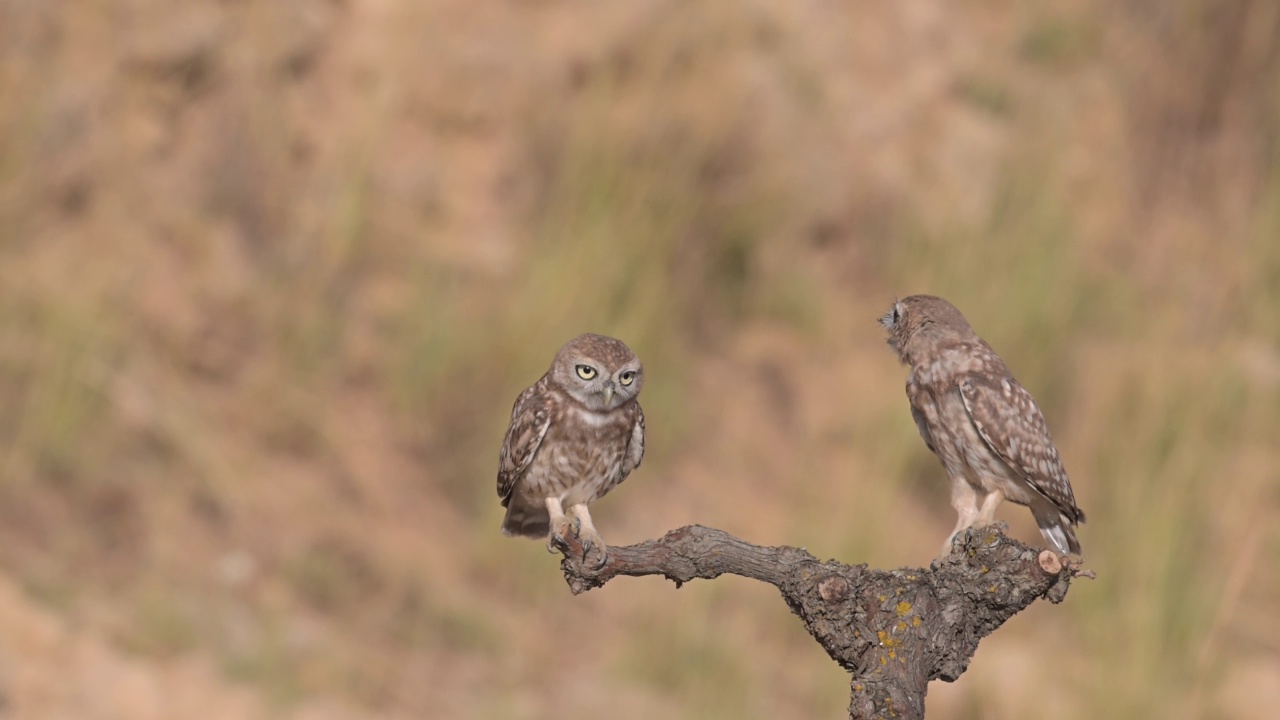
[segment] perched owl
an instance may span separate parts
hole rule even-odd
[[[911,369],[905,386],[913,418],[926,445],[940,459],[950,480],[952,505],[960,516],[955,528],[944,544],[942,554],[950,553],[953,538],[967,527],[992,524],[997,506],[1006,499],[1030,508],[1044,537],[1063,555],[1082,551],[1073,528],[1086,520],[1083,512],[1077,507],[1069,479],[1040,409],[1028,391],[1011,374],[1002,359],[974,331],[959,310],[942,298],[917,294],[897,302],[879,322],[888,330],[888,344],[896,351],[901,362]]]
[[[581,539],[585,553],[598,548],[600,567],[607,561],[607,548],[593,525],[587,507],[625,479],[641,462],[644,451],[644,416],[637,399],[643,384],[643,369],[637,356],[620,340],[596,334],[583,334],[566,343],[557,353],[547,373],[517,397],[499,458],[497,491],[506,512],[501,528],[505,535],[548,539],[548,548],[554,551],[557,538],[571,528]],[[566,519],[566,506],[574,520]]]

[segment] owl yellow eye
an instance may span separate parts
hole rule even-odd
[[[585,380],[592,380],[597,374],[597,370],[589,365],[580,365],[582,364],[576,366],[576,371],[579,377]]]
[[[619,374],[619,381],[622,386],[629,386],[634,381],[636,373],[633,371],[627,371]]]

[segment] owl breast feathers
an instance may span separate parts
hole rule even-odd
[[[919,294],[897,302],[881,320],[889,334],[888,343],[910,369],[906,388],[913,418],[926,445],[940,460],[950,480],[952,504],[958,515],[958,523],[942,549],[947,554],[955,535],[968,527],[991,524],[997,506],[1006,499],[1030,508],[1044,537],[1062,554],[1081,552],[1073,527],[1086,519],[1076,504],[1070,482],[1041,410],[1029,392],[1012,376],[1005,364],[986,342],[976,335],[959,310],[941,298]]]

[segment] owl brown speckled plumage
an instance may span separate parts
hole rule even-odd
[[[1002,359],[975,332],[959,310],[942,298],[917,294],[898,301],[880,321],[888,332],[888,343],[897,353],[902,363],[910,367],[906,388],[913,418],[926,445],[942,462],[951,483],[951,501],[959,516],[957,525],[942,547],[944,555],[950,552],[953,538],[967,527],[989,525],[1000,502],[1006,499],[1030,508],[1044,537],[1062,554],[1082,552],[1073,528],[1086,517],[1076,504],[1070,482],[1041,411],[1029,392],[1012,376]]]
[[[571,530],[580,536],[585,553],[597,548],[601,567],[607,560],[606,546],[592,523],[587,507],[620,483],[641,463],[644,451],[644,416],[637,399],[644,380],[641,362],[623,342],[605,335],[583,334],[568,342],[558,351],[547,373],[517,397],[499,458],[497,490],[506,514],[501,527],[504,535],[546,538],[551,551],[565,532]],[[565,506],[573,519],[566,519]]]

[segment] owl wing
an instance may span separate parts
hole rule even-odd
[[[923,392],[921,388],[915,381],[914,374],[907,380],[906,391],[910,404],[911,414],[920,434],[928,449],[936,455],[937,451],[932,439],[927,420],[922,410],[920,410],[921,396]]]
[[[913,404],[911,407],[911,414],[920,434],[928,449],[936,455],[937,451],[933,442],[931,434],[924,414]]]
[[[1083,513],[1077,508],[1067,473],[1051,437],[1042,412],[1029,392],[1012,378],[973,374],[960,379],[958,386],[964,405],[981,438],[994,453],[1033,487],[1056,505],[1069,520],[1084,521]]]
[[[643,412],[638,402],[635,402],[635,415],[627,448],[621,470],[621,476],[618,481],[620,483],[633,471],[641,465],[645,448],[645,421]]]
[[[550,426],[551,402],[545,390],[547,382],[545,377],[521,393],[513,407],[511,419],[500,453],[497,477],[497,492],[502,501],[502,506],[507,507],[516,483],[529,467]]]

